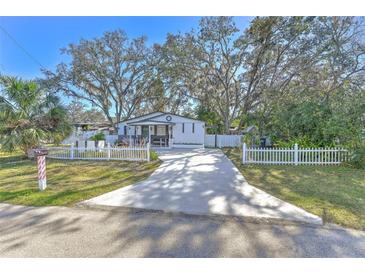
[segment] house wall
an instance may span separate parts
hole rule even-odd
[[[197,120],[191,119],[170,114],[164,114],[159,117],[151,118],[151,120],[156,121],[167,122],[166,116],[171,116],[170,122],[176,123],[173,127],[173,134],[174,144],[204,144],[205,130],[205,123]],[[119,124],[118,135],[124,135],[124,126],[127,124],[124,122]],[[127,126],[127,135],[129,134],[134,135],[134,126]],[[137,135],[141,135],[140,128],[141,127],[137,127]],[[141,120],[149,118],[143,117]],[[153,132],[150,134],[155,135],[155,133]],[[194,133],[193,130],[193,123],[194,125]],[[183,123],[184,125],[184,132],[183,129]]]
[[[124,135],[124,126],[127,126],[127,135],[135,135],[135,126],[129,126],[124,122],[122,123],[120,123],[118,127],[118,135]],[[141,128],[139,127],[137,127],[137,135],[141,135]]]
[[[135,135],[135,127],[137,128],[137,135],[141,135],[142,134],[141,130],[141,126],[131,126],[126,125],[126,124],[127,123],[120,123],[118,129],[118,135],[124,135],[124,127],[125,125],[127,126],[127,135]],[[154,126],[152,126],[152,128],[151,135],[155,135],[154,130]],[[161,133],[160,130],[159,133]]]
[[[189,122],[185,122],[175,123],[177,124],[173,126],[173,134],[174,144],[181,144],[185,143],[192,144],[204,144],[204,140],[205,132],[204,123],[197,121],[193,122],[191,121],[187,121]],[[192,131],[193,125],[194,123],[194,134]],[[183,124],[184,123],[184,132],[183,129]]]
[[[133,118],[128,120],[128,122],[133,122],[141,120],[144,120],[155,116],[159,114],[159,112],[155,112],[155,113],[148,114],[140,117]],[[118,126],[118,135],[124,135],[124,127],[126,124],[126,122],[120,122]],[[130,131],[129,133],[127,129],[127,135],[129,134],[134,135],[134,127],[132,126],[130,127]],[[161,112],[160,114],[162,114]]]
[[[205,123],[200,121],[170,114],[165,114],[155,118],[151,118],[151,120],[165,122],[167,122],[167,116],[171,116],[170,122],[176,123],[173,127],[173,134],[174,144],[190,143],[191,144],[204,144],[205,128]],[[184,123],[184,133],[182,129]],[[194,133],[193,130],[193,123],[194,125]]]

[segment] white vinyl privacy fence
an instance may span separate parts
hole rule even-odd
[[[105,135],[105,139],[106,143],[114,144],[118,139],[118,135]]]
[[[339,164],[343,162],[347,161],[348,155],[348,150],[341,148],[299,148],[296,143],[293,148],[259,148],[247,147],[244,142],[242,149],[242,164],[268,164],[291,165],[300,165],[304,164],[309,165],[330,165]]]
[[[242,139],[243,135],[210,135],[206,134],[205,137],[205,146],[208,147],[220,147],[218,148],[227,147],[240,147],[242,143]]]
[[[146,146],[139,146],[117,147],[112,147],[109,145],[104,148],[83,148],[71,146],[72,147],[57,147],[49,148],[47,157],[55,159],[82,160],[113,160],[136,161],[150,161],[150,148],[148,143]]]

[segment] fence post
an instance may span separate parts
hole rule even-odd
[[[74,159],[74,144],[71,144],[70,157],[70,159]]]
[[[147,147],[146,145],[147,151],[147,161],[150,161],[150,143],[147,143]]]
[[[110,147],[110,143],[108,143],[107,146],[107,155],[108,161],[110,158],[111,154]]]
[[[298,145],[299,144],[295,143],[294,148],[294,164],[297,165],[298,165]]]
[[[242,164],[245,164],[246,162],[246,147],[247,149],[246,143],[243,143],[242,152]]]

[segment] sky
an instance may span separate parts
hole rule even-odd
[[[167,33],[187,32],[193,28],[197,28],[199,23],[200,17],[0,17],[0,72],[3,74],[17,76],[27,79],[31,79],[37,77],[42,77],[40,66],[53,70],[58,63],[68,60],[66,56],[60,54],[60,49],[71,43],[77,43],[81,39],[90,39],[102,36],[105,31],[110,31],[120,28],[126,31],[129,37],[133,38],[143,35],[147,35],[149,44],[158,43],[163,43]],[[242,30],[247,26],[250,19],[249,17],[235,17],[235,21],[238,27]]]

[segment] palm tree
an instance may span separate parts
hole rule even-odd
[[[23,80],[19,78],[7,76],[0,76],[0,145],[2,150],[12,151],[19,148],[26,155],[29,149],[36,148],[43,142],[53,142],[58,143],[70,133],[71,129],[70,123],[68,122],[66,109],[60,103],[59,98],[42,90],[36,82]]]

